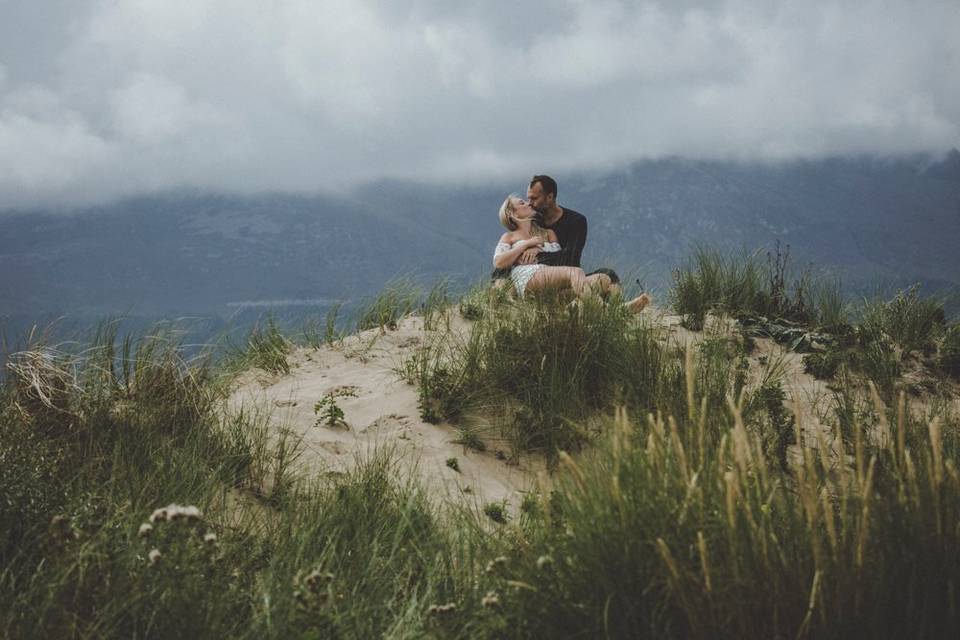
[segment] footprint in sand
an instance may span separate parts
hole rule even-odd
[[[318,445],[325,450],[336,455],[342,455],[348,452],[348,449],[342,443],[336,442],[322,442]]]
[[[410,420],[407,416],[396,414],[387,414],[389,415],[379,417],[368,425],[359,430],[360,434],[369,431],[381,431],[391,429],[398,429],[406,427],[410,424]],[[403,435],[408,430],[404,429],[401,433],[401,438],[405,439]]]

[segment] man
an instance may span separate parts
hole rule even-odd
[[[562,251],[553,253],[541,252],[540,248],[531,248],[524,252],[517,261],[517,264],[530,264],[539,262],[551,266],[581,266],[581,257],[586,242],[588,227],[586,218],[578,212],[561,206],[557,203],[557,183],[552,177],[545,175],[536,175],[531,179],[527,192],[527,201],[538,213],[540,227],[552,229],[557,236]],[[611,269],[602,268],[586,274],[603,296],[620,291],[618,275]],[[508,269],[494,271],[493,279],[506,277],[510,274]]]

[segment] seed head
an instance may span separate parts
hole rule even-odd
[[[548,555],[542,555],[537,559],[536,564],[539,570],[543,570],[548,567],[552,565],[554,561],[552,557]]]
[[[149,523],[155,523],[165,521],[168,517],[168,513],[166,508],[159,508],[154,510],[149,519]]]
[[[485,570],[487,574],[491,574],[500,568],[505,566],[508,562],[508,558],[504,556],[499,556],[488,562]]]
[[[153,526],[148,523],[144,523],[139,526],[138,532],[138,537],[146,537],[150,535],[153,530]]]
[[[203,542],[208,546],[215,546],[217,542],[217,535],[212,532],[207,532],[203,537]]]
[[[496,592],[492,591],[488,591],[486,595],[482,598],[481,603],[484,608],[495,609],[499,609],[501,606],[501,602],[500,598]]]
[[[161,559],[162,555],[159,549],[154,548],[149,552],[148,557],[149,565],[154,566]]]
[[[456,608],[456,604],[453,602],[449,602],[449,603],[442,605],[433,604],[429,606],[427,610],[427,614],[431,616],[438,615],[442,615],[447,614],[453,612]]]

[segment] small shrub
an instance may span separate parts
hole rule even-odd
[[[840,352],[831,350],[832,351],[810,353],[803,356],[804,371],[818,379],[825,380],[833,378],[836,374],[843,360],[843,356]]]
[[[252,366],[274,374],[289,374],[290,368],[287,357],[292,348],[292,344],[284,337],[272,316],[268,316],[265,323],[258,322],[248,336],[245,346],[241,351],[237,352],[235,357],[238,363],[244,366]]]
[[[410,282],[403,280],[396,280],[388,283],[383,290],[377,297],[360,308],[357,314],[356,331],[364,331],[372,328],[395,329],[398,321],[416,309],[421,295],[420,290]]]
[[[903,291],[898,292],[896,296],[883,306],[883,329],[892,339],[906,351],[930,352],[934,340],[943,330],[945,322],[945,313],[942,302],[935,298],[920,299],[918,293],[920,285],[916,284]]]
[[[455,457],[451,457],[446,460],[446,466],[454,471],[459,473],[460,471],[458,459]]]
[[[357,395],[355,389],[348,387],[343,387],[332,390],[314,405],[314,412],[318,417],[315,426],[325,426],[331,428],[339,426],[347,426],[344,419],[345,415],[342,409],[337,403],[337,398],[356,397]]]
[[[945,372],[955,377],[960,377],[960,325],[953,325],[945,331],[943,340],[940,346],[938,362],[941,369]]]
[[[459,433],[458,437],[453,442],[457,444],[460,444],[468,448],[479,452],[483,452],[487,450],[486,444],[476,432],[475,430],[461,426],[458,431]]]
[[[498,524],[506,524],[507,520],[505,505],[503,502],[492,502],[487,504],[482,508],[485,515]]]
[[[790,444],[796,444],[795,423],[794,416],[784,407],[785,395],[780,381],[763,383],[752,395],[745,413],[748,417],[747,424],[756,432],[766,458],[776,462],[782,470],[787,471],[787,450]]]

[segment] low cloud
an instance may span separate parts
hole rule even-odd
[[[476,181],[617,164],[634,159],[665,156],[775,160],[833,155],[938,152],[960,144],[960,3],[818,2],[773,4],[760,1],[641,3],[609,1],[489,2],[467,7],[440,1],[302,0],[116,0],[37,3],[15,0],[0,8],[0,209],[103,201],[126,195],[187,186],[240,192],[338,190],[384,176],[431,181]]]

